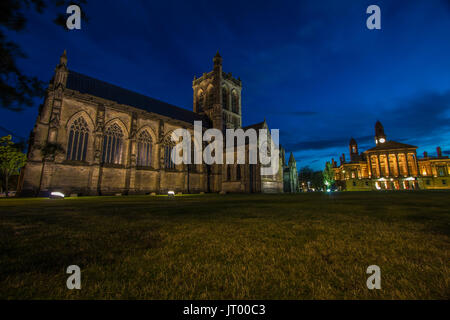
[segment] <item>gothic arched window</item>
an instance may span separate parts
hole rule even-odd
[[[73,122],[70,128],[68,141],[67,148],[67,160],[72,160],[85,161],[86,157],[88,140],[89,136],[89,130],[86,122],[84,118],[80,117]]]
[[[228,92],[226,88],[222,88],[222,102],[223,108],[228,110],[229,109],[228,96]]]
[[[169,137],[164,143],[163,147],[164,155],[164,168],[169,169],[175,169],[175,164],[173,161],[172,156],[171,158],[172,151],[175,147],[175,143]]]
[[[152,154],[152,140],[150,134],[145,130],[139,134],[137,141],[137,165],[140,166],[151,166]]]
[[[194,172],[198,171],[197,170],[197,167],[195,163],[195,156],[196,148],[196,144],[194,140],[192,140],[191,143],[191,157],[190,162],[191,162],[188,166],[189,171]]]
[[[121,164],[122,160],[123,133],[120,127],[115,122],[113,125],[109,126],[105,132],[103,143],[103,152],[102,159],[103,163]]]
[[[239,113],[239,98],[237,92],[233,90],[232,95],[232,112],[237,113]]]
[[[231,167],[229,164],[227,167],[227,180],[230,181],[231,179]]]
[[[205,94],[204,93],[202,90],[200,90],[197,97],[197,109],[198,111],[202,111],[204,107]]]
[[[205,108],[208,108],[212,106],[214,102],[214,94],[213,87],[209,87],[207,91],[206,98],[206,104]]]
[[[236,170],[236,178],[237,180],[241,180],[241,167],[238,163]]]

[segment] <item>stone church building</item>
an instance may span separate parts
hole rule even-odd
[[[21,195],[37,195],[57,191],[67,194],[89,195],[166,193],[170,190],[185,193],[214,192],[283,192],[283,169],[281,164],[278,173],[271,176],[260,176],[261,164],[208,165],[204,164],[175,165],[169,156],[175,143],[171,138],[171,133],[178,128],[188,129],[193,137],[194,121],[202,120],[203,129],[212,128],[223,130],[227,128],[242,128],[242,81],[222,71],[222,59],[218,52],[213,60],[213,70],[193,80],[193,112],[93,78],[68,69],[65,50],[47,90],[45,100],[40,109],[30,140],[27,165],[21,172],[19,191]],[[245,128],[267,128],[266,121]]]

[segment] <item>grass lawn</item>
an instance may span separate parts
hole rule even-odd
[[[450,245],[450,192],[383,192],[281,195],[235,195],[149,196],[67,198],[63,200],[37,199],[0,199],[0,299],[11,299],[256,299],[450,299],[449,259]],[[65,268],[74,264],[81,268],[82,290],[67,290]],[[368,290],[366,268],[374,264],[381,268],[381,290]]]

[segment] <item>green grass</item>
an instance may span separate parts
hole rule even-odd
[[[205,195],[168,197],[162,196],[94,197],[58,200],[42,199],[0,199],[0,299],[295,299],[449,299],[450,192],[406,192],[384,193],[366,192],[323,194],[315,193],[292,195]],[[82,290],[66,289],[66,267],[73,264],[80,266],[82,273]],[[368,290],[366,268],[373,263],[381,268],[381,290]]]

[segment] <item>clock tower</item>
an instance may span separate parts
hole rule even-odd
[[[381,144],[386,142],[386,135],[385,135],[383,126],[380,121],[377,121],[375,125],[375,143],[378,145],[380,142]]]

